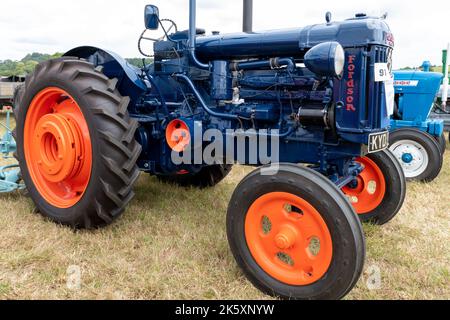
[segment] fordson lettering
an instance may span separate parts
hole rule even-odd
[[[355,94],[354,90],[355,86],[354,81],[354,76],[356,67],[354,63],[356,56],[354,55],[349,55],[348,60],[348,65],[347,69],[348,73],[347,87],[346,108],[347,111],[352,111],[352,112],[356,111],[356,109],[354,105],[354,94]]]

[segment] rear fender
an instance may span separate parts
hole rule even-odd
[[[122,96],[128,96],[131,100],[129,108],[133,108],[141,96],[146,93],[149,89],[141,77],[141,69],[131,65],[124,59],[116,53],[98,48],[89,46],[81,46],[73,49],[65,53],[64,56],[76,57],[84,59],[94,64],[96,67],[99,66],[103,67],[103,73],[110,78],[117,78],[118,80],[117,88]]]

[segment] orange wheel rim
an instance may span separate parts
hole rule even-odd
[[[366,214],[376,209],[382,202],[386,193],[386,182],[382,171],[374,161],[366,157],[362,158],[358,158],[356,161],[364,166],[364,169],[357,178],[357,184],[354,188],[347,186],[342,189],[349,199],[358,214]]]
[[[288,285],[302,286],[311,284],[322,278],[329,268],[332,258],[333,251],[331,235],[327,226],[321,215],[313,206],[303,199],[293,194],[282,192],[273,192],[260,197],[250,207],[247,214],[245,224],[245,234],[248,247],[253,257],[260,267],[273,278]]]
[[[74,99],[64,90],[54,87],[49,87],[39,92],[32,101],[27,112],[24,130],[24,150],[27,167],[31,178],[40,195],[50,204],[59,208],[68,208],[74,206],[82,197],[89,183],[92,167],[92,149],[88,126],[80,107]]]
[[[187,124],[181,120],[177,119],[170,122],[166,129],[166,140],[169,146],[172,150],[176,152],[180,152],[185,151],[191,140],[189,128]]]

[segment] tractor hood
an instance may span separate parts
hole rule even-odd
[[[394,80],[395,88],[396,92],[401,93],[428,94],[436,95],[439,89],[441,81],[443,77],[442,74],[434,72],[426,72],[414,70],[408,70],[406,71],[394,71]]]
[[[289,56],[301,58],[309,49],[318,44],[329,41],[337,41],[344,47],[355,47],[373,45],[381,45],[391,47],[395,46],[393,36],[386,22],[382,19],[358,15],[358,17],[344,21],[313,25],[302,28],[287,29],[245,33],[241,33],[207,36],[198,36],[196,50],[199,57],[203,60],[254,58],[281,56]]]

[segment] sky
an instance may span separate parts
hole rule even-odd
[[[125,57],[140,57],[137,47],[137,39],[144,28],[143,13],[145,4],[154,4],[160,8],[160,18],[171,18],[183,30],[188,28],[188,0],[130,0],[126,1],[96,0],[38,0],[0,0],[0,60],[10,59],[17,60],[32,52],[50,53],[67,51],[72,48],[82,45],[92,45],[114,51]],[[419,66],[425,60],[430,60],[434,64],[441,64],[442,51],[450,40],[450,1],[434,0],[421,1],[415,0],[406,1],[380,0],[321,0],[309,1],[287,0],[254,0],[254,30],[261,30],[298,27],[324,22],[326,11],[332,12],[334,21],[353,17],[355,13],[364,12],[370,15],[380,16],[386,12],[388,13],[387,21],[393,31],[396,41],[394,56],[394,68]],[[218,30],[222,33],[241,31],[242,27],[242,0],[197,0],[197,25],[209,31]],[[156,35],[161,35],[159,30]]]

